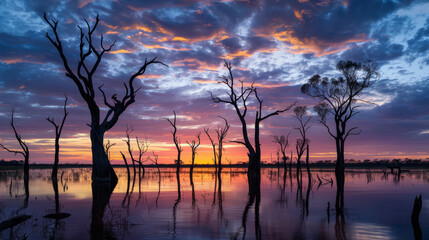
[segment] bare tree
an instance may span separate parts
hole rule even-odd
[[[213,159],[215,168],[217,169],[217,157],[216,148],[216,144],[212,138],[211,137],[209,133],[209,128],[204,128],[204,131],[208,137],[211,143],[213,150]]]
[[[14,125],[14,109],[12,108],[11,120],[10,124],[14,132],[16,140],[17,140],[22,150],[13,150],[4,146],[3,144],[0,144],[0,147],[7,151],[16,154],[14,155],[21,154],[24,158],[24,176],[29,176],[29,151],[28,147],[24,141],[22,140],[21,136],[17,131]]]
[[[123,141],[126,142],[129,155],[130,155],[131,161],[132,162],[134,175],[136,174],[136,170],[135,163],[136,161],[133,156],[133,149],[131,148],[130,133],[134,131],[132,124],[130,127],[127,125],[126,131],[126,135],[127,139]]]
[[[301,158],[303,155],[309,142],[309,140],[307,137],[307,133],[308,129],[312,126],[309,123],[311,119],[311,116],[306,117],[307,115],[307,107],[305,106],[298,106],[294,108],[294,113],[295,113],[294,117],[298,120],[299,124],[299,126],[295,128],[295,129],[299,131],[300,137],[296,141],[297,164],[297,172],[298,174],[301,169]],[[308,166],[308,161],[307,164]]]
[[[156,205],[158,208],[158,200],[160,195],[161,185],[161,173],[158,163],[158,155],[157,153],[156,155],[154,150],[153,153],[154,159],[153,159],[149,156],[146,158],[156,165],[158,173],[158,192],[156,200]]]
[[[290,132],[287,136],[283,135],[280,136],[276,135],[273,136],[274,142],[279,144],[279,151],[276,153],[279,159],[279,154],[281,151],[282,157],[281,157],[282,159],[285,172],[287,169],[287,162],[288,158],[286,155],[286,150],[289,145],[289,138]]]
[[[260,162],[261,156],[260,141],[259,137],[260,133],[260,124],[263,120],[287,111],[295,104],[292,104],[283,109],[275,111],[263,116],[262,111],[263,100],[259,96],[256,88],[251,83],[250,87],[245,87],[243,81],[239,80],[240,83],[237,86],[232,73],[232,66],[230,62],[225,61],[224,65],[227,69],[229,74],[219,77],[218,83],[226,85],[228,87],[227,98],[216,97],[210,92],[212,102],[229,104],[233,106],[238,116],[242,126],[243,141],[232,141],[243,145],[248,149],[249,167],[248,166],[249,172],[254,172],[260,175]],[[247,102],[252,93],[253,93],[258,104],[256,114],[254,126],[254,144],[252,144],[249,139],[247,127],[246,117],[248,109]]]
[[[217,153],[218,159],[218,175],[222,174],[221,173],[222,167],[222,160],[223,148],[223,144],[227,134],[230,127],[226,118],[220,117],[221,118],[225,121],[225,125],[223,128],[218,126],[218,129],[215,130],[217,135],[218,145],[218,155]]]
[[[198,138],[198,143],[193,139],[190,144],[187,140],[188,145],[191,147],[192,153],[192,159],[190,171],[190,175],[192,176],[194,167],[194,163],[196,154],[196,150],[200,145],[200,138],[201,132],[198,132],[196,136],[197,140]]]
[[[173,141],[177,150],[177,158],[175,162],[176,162],[176,173],[179,173],[181,164],[181,152],[184,150],[181,148],[181,144],[180,141],[176,135],[177,131],[176,122],[176,115],[175,111],[173,111],[174,115],[174,118],[172,122],[169,118],[165,118],[170,124],[172,126],[174,130],[172,131],[171,132],[173,137]]]
[[[93,34],[99,22],[99,16],[96,17],[94,25],[91,27],[89,23],[85,20],[87,27],[87,33],[80,27],[80,35],[79,56],[77,68],[74,72],[69,64],[70,60],[65,55],[61,39],[57,31],[58,21],[48,19],[45,12],[44,19],[52,30],[54,37],[51,37],[48,32],[45,35],[56,49],[60,56],[66,72],[65,75],[73,81],[77,87],[82,98],[86,102],[91,115],[90,134],[93,165],[92,177],[93,181],[117,181],[117,177],[110,163],[104,150],[104,134],[116,124],[120,116],[131,104],[135,102],[135,97],[140,88],[136,89],[134,85],[134,80],[139,76],[144,74],[148,66],[152,64],[161,64],[166,65],[154,58],[148,61],[147,58],[144,63],[129,79],[126,83],[124,81],[125,93],[122,99],[118,99],[117,94],[112,95],[113,103],[109,103],[103,90],[101,84],[98,88],[102,95],[104,100],[104,104],[108,109],[107,113],[104,118],[101,117],[100,108],[96,101],[96,97],[93,80],[95,74],[105,53],[110,51],[116,42],[114,42],[106,48],[103,43],[103,35],[101,35],[99,48],[95,46],[93,40]],[[91,67],[88,61],[91,55],[96,57]],[[87,42],[87,48],[84,47]]]
[[[105,151],[109,161],[110,161],[110,148],[114,146],[115,145],[117,144],[115,143],[111,143],[110,140],[107,140],[107,143],[105,145]]]
[[[136,142],[138,147],[139,153],[138,163],[139,165],[139,177],[141,174],[141,170],[144,176],[145,172],[145,169],[142,160],[143,155],[147,152],[149,147],[149,142],[148,144],[147,138],[144,138],[144,139],[141,143],[138,137],[136,135]]]
[[[62,130],[66,119],[68,115],[67,108],[66,110],[67,102],[68,99],[66,95],[65,97],[64,108],[64,113],[63,118],[61,124],[59,124],[55,123],[54,118],[46,118],[50,123],[54,125],[55,129],[55,135],[56,133],[55,142],[55,152],[54,163],[51,178],[52,176],[53,182],[55,177],[56,180],[57,178],[58,169],[59,157],[59,140],[61,136]]]
[[[335,68],[344,76],[329,79],[318,75],[314,75],[301,87],[301,91],[319,101],[314,108],[318,115],[320,123],[326,127],[330,136],[335,139],[337,156],[336,167],[335,171],[337,180],[337,190],[336,211],[343,209],[343,199],[339,199],[339,196],[343,196],[344,186],[344,148],[345,142],[350,135],[356,135],[360,133],[357,127],[350,127],[348,124],[350,119],[358,113],[359,102],[369,102],[360,98],[364,90],[370,87],[379,77],[376,64],[371,61],[364,63],[359,63],[348,61],[339,61]],[[333,117],[334,127],[330,126],[327,121],[328,114]]]

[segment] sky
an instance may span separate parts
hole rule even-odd
[[[136,80],[136,86],[141,88],[136,97],[136,102],[129,107],[116,124],[104,137],[117,145],[111,148],[112,163],[121,163],[120,151],[126,152],[124,140],[127,125],[133,125],[132,137],[146,138],[150,144],[147,156],[157,152],[161,163],[174,163],[176,153],[170,132],[172,128],[165,118],[173,116],[173,109],[177,114],[178,136],[183,147],[182,160],[189,164],[192,152],[186,142],[195,138],[196,133],[201,132],[201,145],[197,150],[196,163],[210,163],[212,159],[211,145],[203,130],[205,126],[211,133],[224,122],[219,116],[227,118],[231,125],[227,138],[224,155],[234,163],[247,160],[246,149],[241,145],[229,141],[242,139],[239,119],[230,105],[212,103],[208,90],[219,96],[225,96],[226,86],[217,83],[218,77],[227,73],[223,61],[232,62],[234,77],[249,83],[254,81],[264,105],[264,114],[287,106],[296,101],[298,105],[308,106],[313,115],[309,132],[311,161],[335,159],[335,143],[310,109],[318,102],[300,92],[300,86],[315,74],[330,77],[340,77],[334,66],[340,59],[361,62],[372,60],[379,66],[380,78],[363,96],[377,105],[363,105],[359,114],[351,120],[350,125],[359,127],[362,134],[348,138],[345,149],[347,159],[429,158],[429,1],[395,0],[291,0],[287,1],[253,0],[247,1],[223,0],[124,1],[96,0],[62,1],[58,0],[34,1],[5,0],[0,2],[0,142],[11,148],[18,147],[10,126],[11,108],[15,108],[15,125],[30,149],[30,162],[51,163],[54,157],[54,127],[45,119],[52,116],[58,122],[62,117],[65,93],[69,98],[67,109],[69,113],[60,142],[60,163],[91,163],[91,157],[88,124],[90,120],[89,112],[74,83],[64,75],[64,68],[57,52],[44,34],[51,31],[43,19],[43,13],[58,21],[58,31],[68,60],[75,70],[79,54],[79,26],[86,27],[85,18],[92,26],[98,13],[100,21],[94,34],[97,48],[102,33],[106,45],[116,40],[115,46],[104,58],[94,77],[95,87],[103,84],[107,96],[124,94],[123,82],[139,69],[145,59],[155,57],[167,65],[150,65],[145,74]],[[294,150],[294,143],[298,137],[297,122],[290,111],[263,121],[261,126],[262,160],[269,162],[276,159],[273,135],[289,135],[291,144],[287,151]],[[250,100],[248,118],[250,133],[253,137],[252,123],[255,116],[255,100]],[[1,150],[0,159],[21,159]],[[102,114],[107,113],[99,91],[96,100],[102,108]]]

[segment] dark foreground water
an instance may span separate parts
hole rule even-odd
[[[336,214],[334,206],[336,193],[335,180],[332,184],[327,180],[335,179],[332,171],[322,170],[312,170],[312,180],[310,185],[305,170],[301,179],[296,177],[295,171],[285,173],[276,169],[263,169],[259,196],[250,198],[246,169],[224,169],[220,179],[214,173],[213,169],[196,169],[191,180],[187,168],[180,175],[180,188],[173,169],[161,169],[161,177],[156,169],[148,169],[143,179],[131,176],[128,188],[126,169],[115,169],[120,179],[111,195],[107,185],[92,185],[90,169],[59,169],[62,178],[58,180],[58,194],[56,198],[49,170],[31,170],[28,191],[26,195],[23,173],[15,170],[0,170],[0,222],[24,214],[31,215],[30,219],[12,228],[6,229],[0,232],[0,238],[5,239],[200,239],[401,239],[415,239],[410,217],[414,200],[417,195],[423,194],[423,205],[419,223],[422,229],[423,239],[429,239],[429,174],[428,170],[414,171],[405,171],[400,174],[379,170],[355,170],[346,172],[345,197],[345,209],[343,214]],[[55,219],[43,217],[49,214],[64,217]],[[57,213],[70,213],[69,218],[62,214]],[[321,185],[317,176],[323,181]]]

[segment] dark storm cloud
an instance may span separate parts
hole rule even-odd
[[[394,98],[390,103],[384,104],[382,108],[380,108],[380,114],[387,118],[396,119],[429,119],[429,111],[427,105],[429,102],[429,78],[425,79],[425,80],[410,84],[397,86],[392,84],[380,84],[380,87],[377,88],[377,91],[389,94],[394,96]],[[385,82],[389,82],[386,79]]]
[[[360,46],[356,47],[341,54],[341,59],[362,62],[369,60],[376,61],[380,65],[384,64],[391,60],[401,57],[404,53],[404,46],[400,44],[392,43],[380,39],[379,41],[366,43]]]
[[[429,18],[427,18],[427,19],[424,26],[418,30],[416,34],[411,39],[407,41],[408,45],[408,49],[409,59],[411,61],[415,60],[417,57],[426,56],[428,52],[429,48]]]

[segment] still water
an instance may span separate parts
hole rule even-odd
[[[282,169],[262,169],[260,195],[255,198],[249,197],[249,188],[246,169],[224,169],[219,179],[213,169],[195,169],[191,180],[188,169],[183,169],[178,182],[174,169],[161,169],[160,175],[156,169],[146,169],[146,174],[141,178],[131,176],[129,186],[125,169],[116,169],[119,181],[110,195],[110,186],[95,186],[91,184],[91,169],[81,168],[59,169],[58,190],[57,199],[50,176],[51,170],[31,170],[27,197],[22,171],[12,170],[0,170],[0,222],[24,214],[32,216],[28,220],[12,228],[6,229],[0,232],[0,239],[205,239],[404,239],[415,239],[410,218],[414,200],[417,195],[423,194],[423,205],[420,218],[423,239],[429,239],[429,170],[403,171],[400,175],[382,170],[348,170],[346,174],[345,193],[345,209],[343,214],[335,214],[336,185],[328,181],[335,179],[333,171],[313,169],[310,185],[305,170],[301,178],[297,178],[295,171],[285,173]],[[43,216],[59,213],[58,218],[48,218]]]

